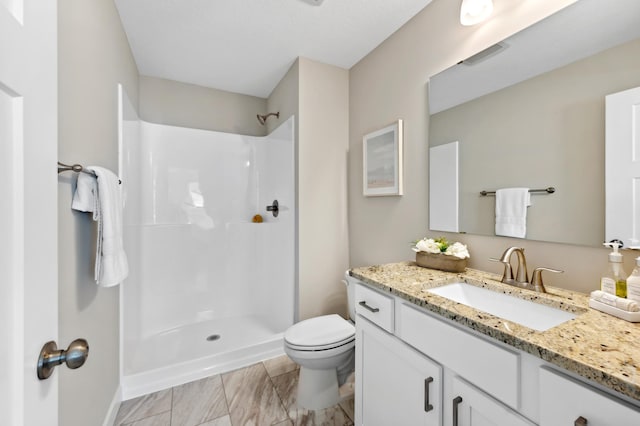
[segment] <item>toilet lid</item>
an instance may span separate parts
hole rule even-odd
[[[347,342],[355,337],[355,329],[353,325],[338,315],[336,314],[322,316],[311,318],[300,322],[290,327],[285,333],[284,337],[285,341],[292,345],[299,347],[311,347],[316,348],[320,347],[333,346]]]

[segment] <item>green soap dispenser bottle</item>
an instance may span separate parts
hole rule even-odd
[[[612,248],[613,250],[609,255],[609,264],[606,272],[601,279],[601,290],[607,293],[626,298],[627,294],[627,288],[626,281],[627,275],[624,270],[622,265],[623,257],[619,251],[620,243],[614,242],[609,243],[604,243],[604,245]]]

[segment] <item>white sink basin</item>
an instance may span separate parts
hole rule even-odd
[[[429,292],[493,315],[538,331],[544,331],[574,318],[575,314],[551,307],[472,285],[465,283],[454,283],[427,290]]]

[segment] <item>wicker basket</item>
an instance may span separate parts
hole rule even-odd
[[[416,252],[416,264],[422,267],[439,270],[450,272],[464,272],[467,265],[467,258],[461,259],[454,256],[424,252]]]

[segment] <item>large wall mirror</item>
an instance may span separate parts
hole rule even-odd
[[[554,187],[556,192],[531,194],[531,205],[527,210],[526,239],[593,246],[600,246],[605,238],[605,96],[640,85],[640,0],[580,0],[566,8],[494,46],[432,77],[429,83],[429,144],[433,147],[457,141],[459,171],[458,232],[495,236],[495,196],[481,196],[481,191],[494,191],[499,188],[524,187],[535,189]],[[438,200],[430,199],[430,205],[437,205]]]

